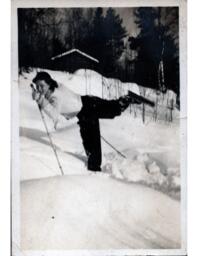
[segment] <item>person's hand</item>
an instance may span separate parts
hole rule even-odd
[[[33,84],[30,84],[30,85],[32,89],[32,96],[33,100],[37,101],[38,104],[41,103],[42,100],[44,96],[41,92],[39,92]]]
[[[37,91],[33,89],[32,92],[32,96],[33,100],[34,100],[38,101],[41,97],[41,94]]]

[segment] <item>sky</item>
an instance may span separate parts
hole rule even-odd
[[[121,7],[123,8],[119,7],[121,8],[112,8],[117,12],[115,13],[119,14],[123,21],[123,24],[127,31],[130,36],[132,36],[136,37],[138,33],[137,27],[134,21],[135,19],[134,15],[133,14],[134,8],[130,8],[126,7],[125,8]],[[107,9],[108,8],[103,8],[104,12],[105,14],[105,12]]]
[[[120,16],[123,20],[123,24],[126,28],[129,34],[129,35],[136,36],[137,36],[138,32],[138,30],[136,24],[134,22],[135,16],[134,18],[133,12],[134,8],[115,8],[116,11]]]

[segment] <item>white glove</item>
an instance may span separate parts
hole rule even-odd
[[[34,89],[32,89],[32,96],[33,100],[39,101],[38,100],[40,99],[41,95],[39,92]]]
[[[37,101],[38,105],[41,106],[44,98],[44,95],[39,92],[32,86],[31,85],[32,91],[32,96],[33,100]]]

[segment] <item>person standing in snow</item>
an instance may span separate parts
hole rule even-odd
[[[75,117],[79,118],[78,119],[78,124],[80,127],[80,133],[82,138],[82,142],[88,159],[87,164],[88,170],[93,171],[101,171],[102,154],[101,149],[101,144],[99,120],[101,118],[112,119],[117,116],[118,116],[131,104],[140,104],[141,102],[132,98],[129,94],[123,96],[116,100],[107,100],[99,98],[100,97],[85,95],[87,96],[81,96],[68,89],[66,86],[57,82],[46,72],[38,72],[34,79],[31,81],[36,85],[36,89],[32,88],[32,95],[33,99],[37,102],[41,110],[42,110],[53,120],[55,129],[57,128],[57,125],[60,119],[61,115],[68,119]]]

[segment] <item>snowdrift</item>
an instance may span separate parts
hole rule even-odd
[[[139,185],[135,185],[131,186],[104,176],[99,176],[94,175],[80,176],[82,175],[47,178],[38,180],[22,182],[21,189],[21,203],[22,207],[21,211],[22,227],[22,250],[50,250],[91,249],[157,249],[175,249],[180,248],[180,208],[179,203],[160,193]]]

